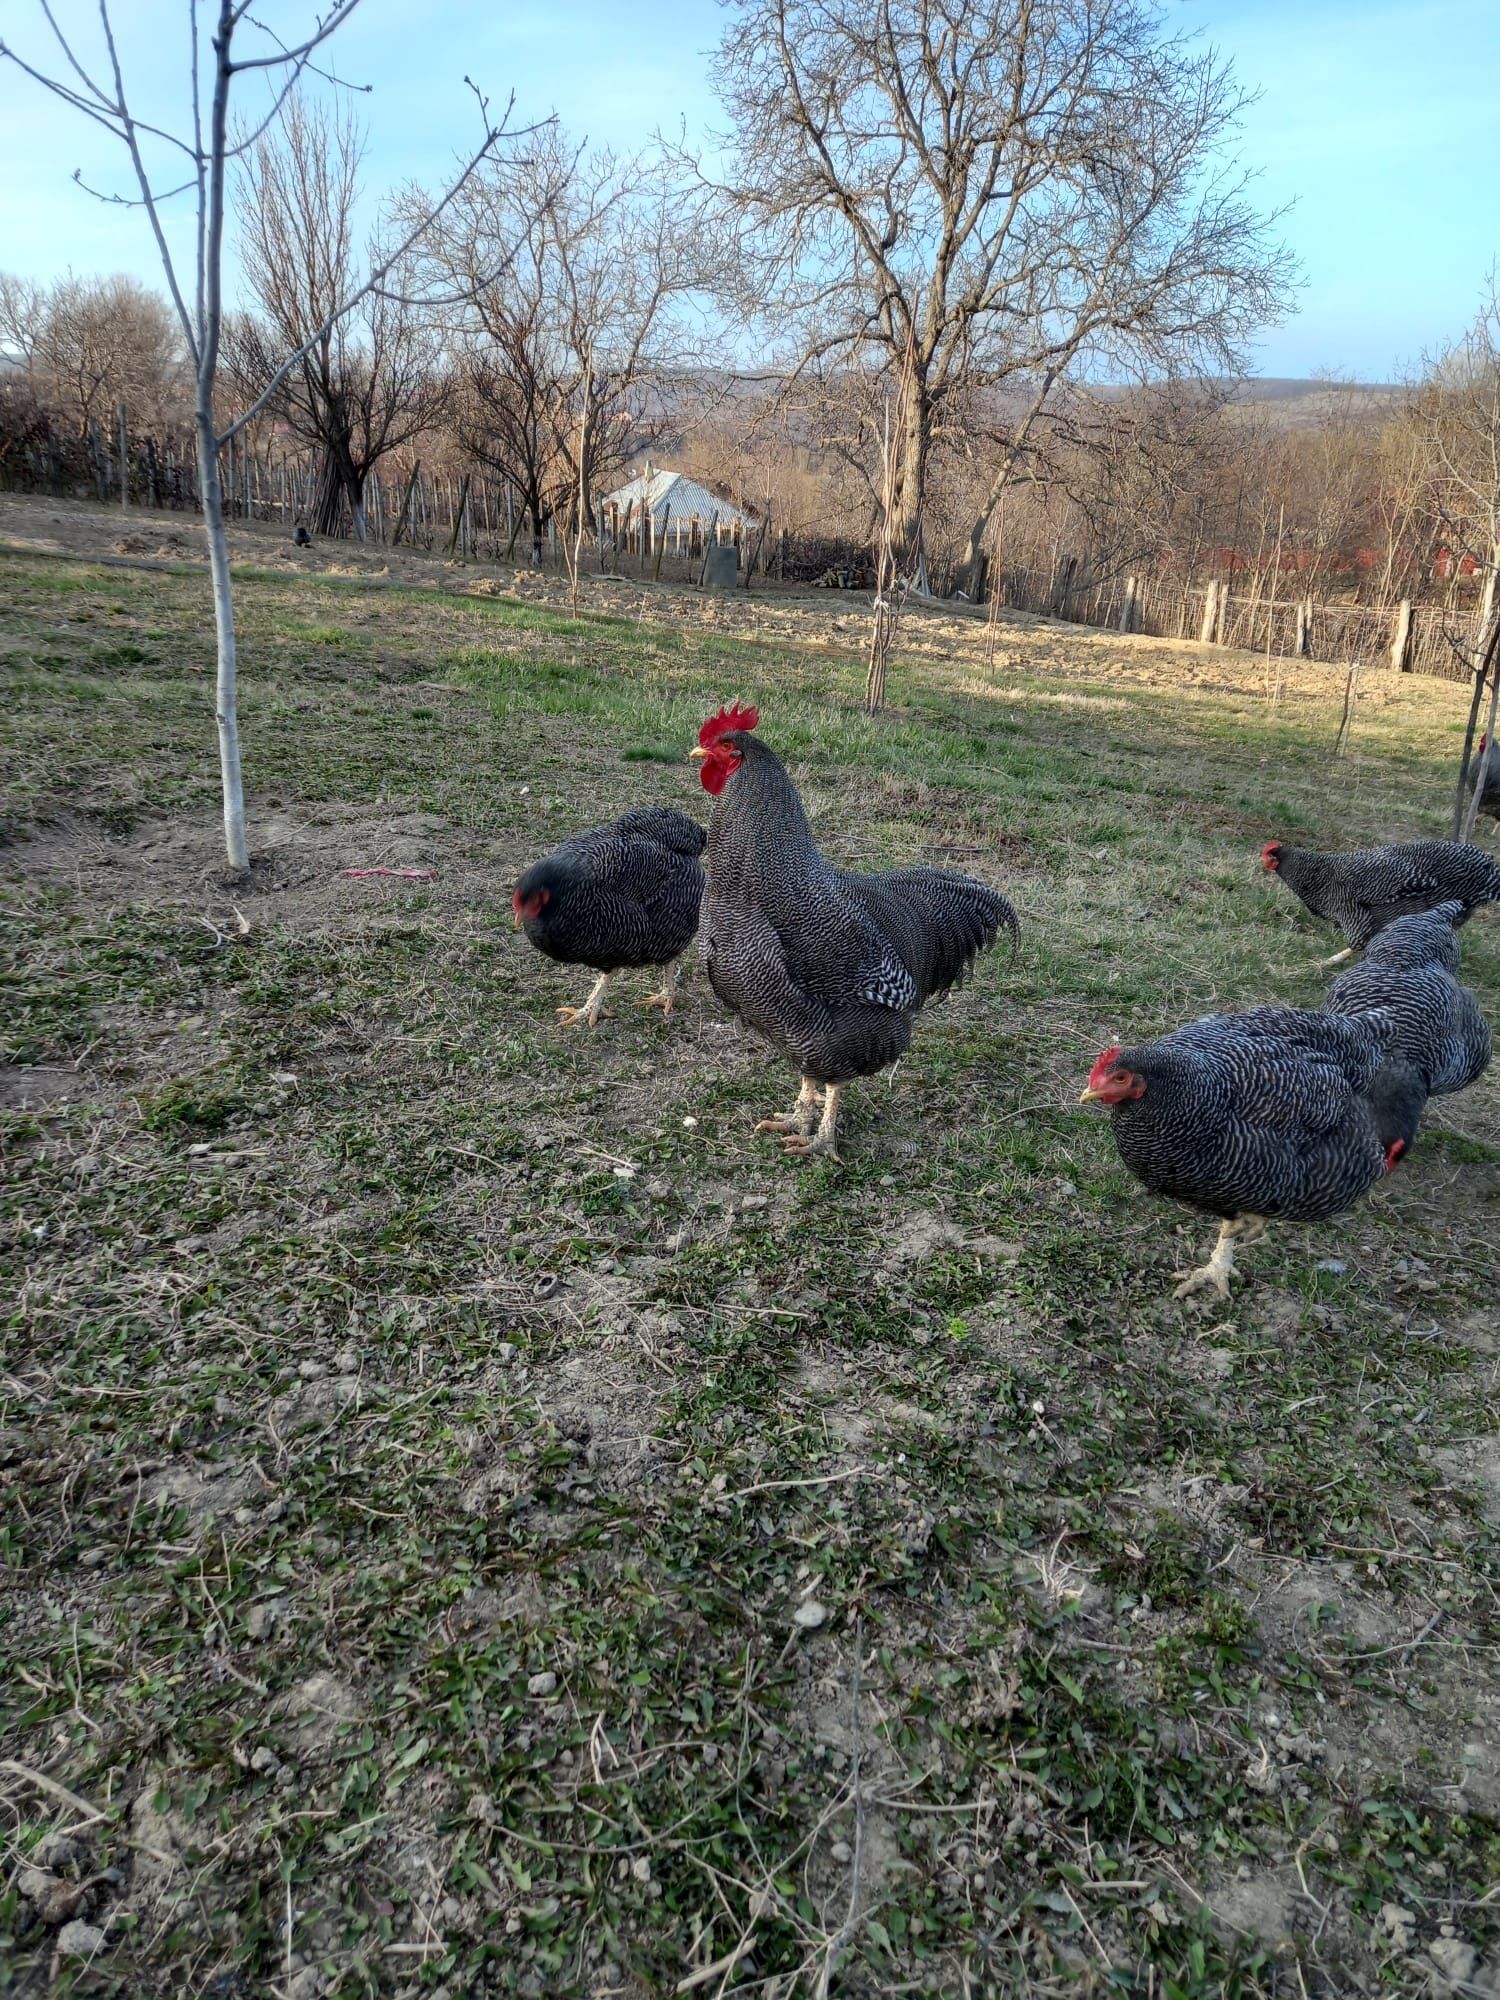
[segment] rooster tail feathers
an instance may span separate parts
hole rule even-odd
[[[850,878],[887,936],[898,943],[918,987],[918,1005],[959,985],[977,956],[994,944],[1002,928],[1009,933],[1014,951],[1020,924],[1012,904],[999,892],[969,877],[931,869],[918,869],[883,875]]]

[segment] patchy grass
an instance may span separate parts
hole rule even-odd
[[[0,1988],[46,1987],[63,1909],[106,1930],[93,1959],[59,1961],[57,1990],[85,1994],[647,1994],[742,1994],[839,1993],[1418,1994],[1500,1957],[1495,1301],[1500,1142],[1494,1081],[1442,1105],[1412,1162],[1350,1217],[1258,1246],[1229,1308],[1172,1305],[1168,1278],[1212,1230],[1139,1192],[1076,1091],[1097,1048],[1229,1003],[1317,1000],[1327,936],[1255,864],[1264,838],[1358,841],[1440,828],[1461,713],[1454,689],[1376,679],[1340,765],[1334,679],[1310,672],[1274,711],[1213,655],[1007,625],[1002,668],[926,656],[913,618],[889,716],[864,718],[853,652],[716,629],[342,579],[246,571],[239,592],[255,879],[226,889],[216,859],[210,639],[203,579],[0,557],[6,1045],[0,1644],[10,1701],[0,1741],[11,1885],[0,1891]],[[758,699],[831,853],[850,865],[945,859],[997,880],[1023,911],[1023,946],[922,1023],[898,1074],[850,1092],[846,1170],[789,1168],[749,1128],[794,1087],[693,981],[668,1023],[627,1003],[590,1038],[552,1024],[577,985],[512,933],[506,895],[520,864],[572,828],[644,799],[706,807],[682,754],[704,713],[731,695]],[[1493,918],[1466,933],[1467,976],[1493,1002],[1500,972]],[[436,882],[344,878],[344,867],[417,864]]]

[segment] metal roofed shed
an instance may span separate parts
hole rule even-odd
[[[615,549],[637,550],[643,557],[663,548],[679,556],[698,556],[708,544],[742,546],[747,532],[758,527],[754,517],[683,473],[648,465],[642,472],[603,498],[601,508],[604,531]]]

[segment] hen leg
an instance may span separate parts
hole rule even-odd
[[[776,1114],[758,1122],[754,1128],[755,1132],[768,1132],[805,1138],[813,1132],[818,1123],[818,1115],[821,1096],[817,1085],[809,1078],[803,1076],[798,1100],[792,1111],[785,1114]]]
[[[1185,1298],[1206,1285],[1212,1285],[1222,1300],[1229,1297],[1229,1278],[1234,1268],[1236,1243],[1248,1246],[1264,1236],[1266,1224],[1261,1217],[1245,1214],[1221,1222],[1220,1234],[1209,1262],[1186,1273],[1175,1273],[1184,1279],[1174,1290],[1175,1299]]]
[[[824,1093],[822,1114],[815,1134],[810,1136],[806,1131],[784,1133],[781,1139],[784,1154],[789,1157],[801,1158],[819,1156],[828,1158],[835,1164],[842,1164],[836,1150],[838,1106],[842,1086],[829,1084]]]
[[[595,1027],[603,1011],[603,996],[612,974],[602,973],[582,1007],[560,1006],[556,1011],[560,1024],[571,1025],[581,1021],[591,1028]]]
[[[681,959],[676,959],[662,967],[662,983],[659,989],[635,1003],[642,1008],[661,1007],[664,1017],[671,1014],[681,974]]]

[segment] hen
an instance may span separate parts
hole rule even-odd
[[[601,975],[581,1007],[558,1007],[562,1022],[597,1025],[609,979],[622,968],[663,967],[662,987],[637,1004],[671,1011],[680,969],[678,963],[697,930],[705,874],[699,857],[707,839],[703,828],[690,817],[669,807],[633,809],[612,822],[573,835],[523,873],[512,895],[515,921],[538,951],[562,963],[589,966]]]
[[[1004,895],[969,877],[924,867],[876,875],[845,873],[829,864],[815,844],[798,792],[776,754],[753,734],[759,713],[753,708],[724,710],[703,724],[696,750],[703,787],[716,798],[708,835],[708,884],[701,946],[710,983],[723,1002],[799,1068],[802,1089],[792,1112],[763,1120],[755,1129],[776,1133],[788,1155],[827,1155],[835,1160],[839,1097],[847,1081],[883,1070],[905,1051],[919,1009],[960,982],[977,954],[992,945],[1002,927],[1018,936],[1018,917]]]
[[[1443,1095],[1467,1088],[1485,1071],[1492,1054],[1492,1036],[1474,995],[1454,977],[1461,955],[1455,926],[1463,920],[1464,906],[1455,899],[1422,914],[1401,917],[1381,931],[1370,944],[1362,961],[1337,978],[1322,1006],[1325,1013],[1356,1017],[1379,1011],[1389,1015],[1395,1027],[1387,1048],[1386,1065],[1407,1064],[1419,1079],[1424,1095]]]
[[[1421,1083],[1411,1074],[1381,1071],[1394,1023],[1383,1012],[1352,1018],[1267,1006],[1236,1015],[1210,1015],[1142,1046],[1107,1049],[1095,1063],[1079,1101],[1107,1104],[1120,1157],[1147,1188],[1223,1218],[1210,1262],[1180,1276],[1179,1299],[1208,1284],[1227,1299],[1236,1244],[1258,1241],[1268,1217],[1318,1222],[1340,1213],[1380,1180],[1409,1147],[1422,1109]]]
[[[1451,899],[1462,903],[1465,918],[1477,906],[1500,898],[1500,865],[1471,844],[1432,840],[1420,840],[1341,854],[1295,848],[1280,841],[1269,841],[1261,851],[1266,871],[1278,874],[1311,913],[1339,924],[1349,948],[1324,963],[1335,964],[1362,948],[1388,924],[1402,915],[1419,913]]]
[[[1479,812],[1500,824],[1500,744],[1485,757],[1487,736],[1481,735],[1465,775],[1465,790],[1471,795],[1483,772],[1483,784],[1480,796]]]

